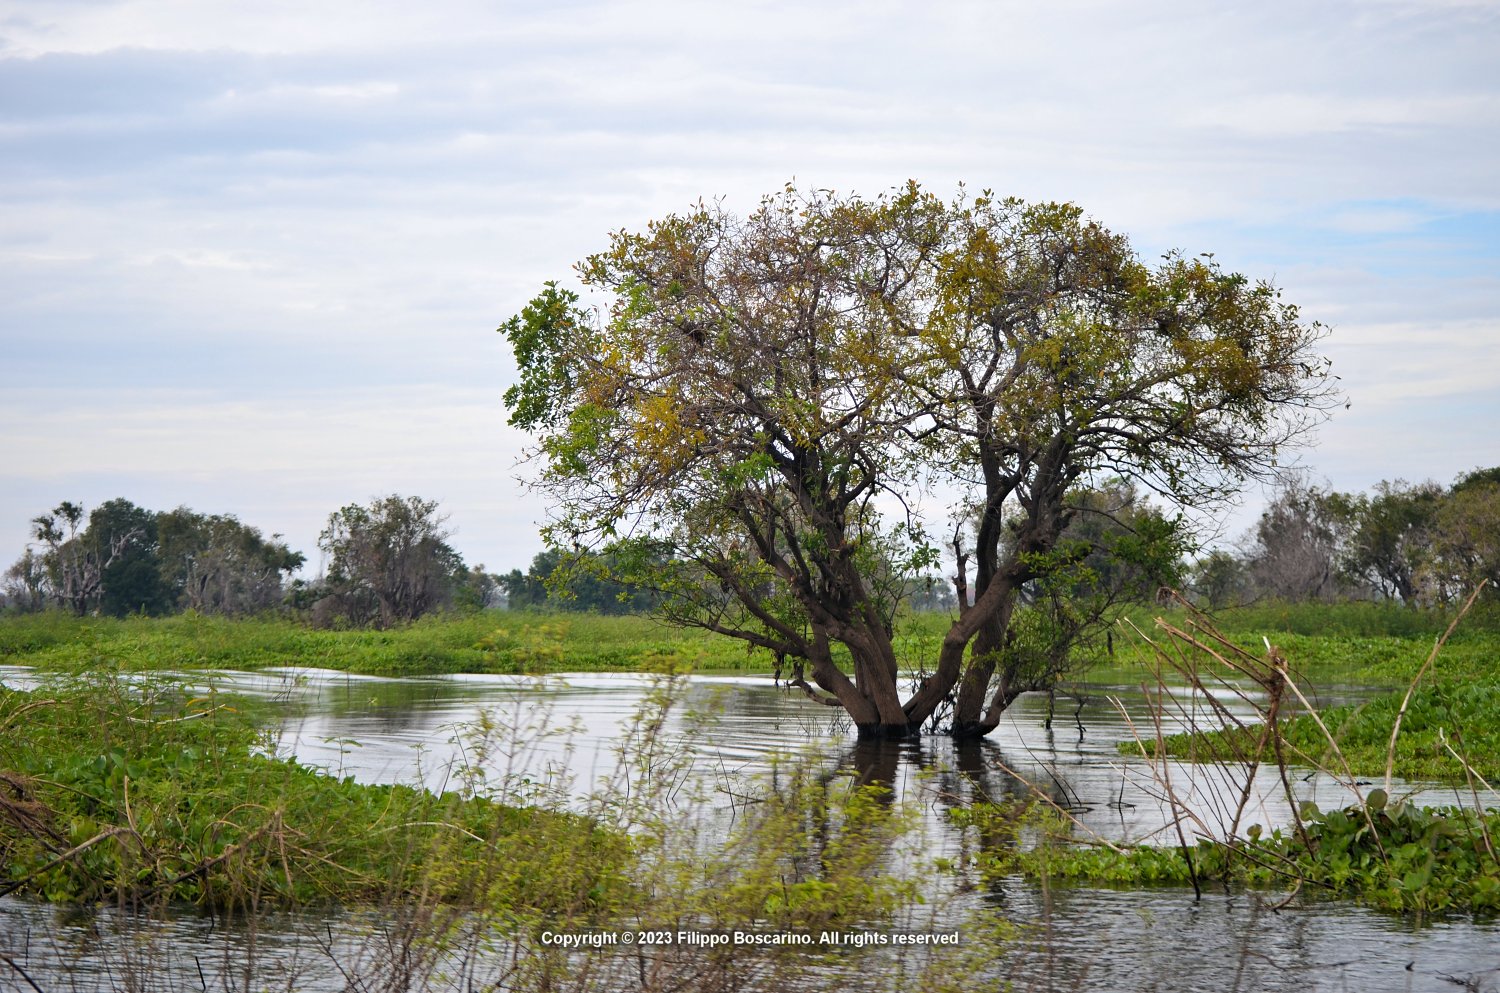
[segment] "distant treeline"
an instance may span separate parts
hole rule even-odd
[[[618,579],[641,568],[621,568],[617,552],[547,548],[526,569],[496,575],[467,565],[447,541],[450,535],[436,501],[393,495],[333,511],[318,541],[327,572],[311,580],[294,577],[307,559],[283,541],[229,515],[202,514],[183,507],[158,513],[117,498],[92,509],[66,501],[31,520],[32,543],[3,576],[0,607],[17,613],[59,608],[80,615],[162,615],[185,610],[233,617],[284,611],[324,626],[391,626],[437,610],[493,607],[616,614],[645,613],[662,606],[662,593]],[[1066,586],[1062,595],[1075,597],[1107,586],[1113,600],[1149,599],[1153,582],[1185,586],[1196,601],[1213,608],[1263,601],[1385,600],[1423,607],[1451,604],[1488,579],[1492,600],[1500,586],[1500,466],[1465,474],[1453,484],[1381,482],[1368,494],[1338,493],[1297,476],[1285,482],[1240,546],[1121,575],[1121,538],[1164,529],[1168,520],[1122,483],[1079,494],[1077,505],[1098,513],[1080,514],[1065,535],[1089,578],[1086,589]],[[930,573],[902,579],[894,566],[885,578],[902,587],[894,599],[917,611],[952,609],[956,602],[950,580]]]
[[[382,625],[405,622],[441,608],[485,607],[498,593],[497,581],[480,566],[470,570],[451,546],[436,502],[394,495],[364,505],[350,504],[331,514],[317,546],[328,557],[327,573],[309,581],[292,576],[307,560],[275,534],[268,537],[231,515],[205,515],[183,507],[163,513],[142,508],[125,499],[110,500],[88,511],[80,504],[65,501],[31,521],[32,544],[5,573],[0,603],[18,613],[58,608],[80,615],[161,615],[189,610],[225,616],[248,616],[280,611],[299,613],[318,624]]]
[[[1500,466],[1468,473],[1446,488],[1434,482],[1381,481],[1369,494],[1347,494],[1316,486],[1305,476],[1288,479],[1236,551],[1216,550],[1198,559],[1192,571],[1192,590],[1204,604],[1219,607],[1268,599],[1284,601],[1385,600],[1416,606],[1443,606],[1463,599],[1482,581],[1488,581],[1487,599],[1496,599],[1500,581]]]

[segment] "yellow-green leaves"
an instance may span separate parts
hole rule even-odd
[[[1023,584],[1036,581],[1067,527],[1066,495],[1078,485],[1112,476],[1133,479],[1184,505],[1225,497],[1246,476],[1267,472],[1276,448],[1295,442],[1330,398],[1326,367],[1312,350],[1321,334],[1268,286],[1221,270],[1212,258],[1173,254],[1153,265],[1075,205],[960,195],[947,203],[910,182],[875,199],[787,187],[741,219],[714,201],[610,237],[608,247],[577,267],[584,284],[607,300],[602,322],[579,312],[576,296],[552,285],[504,329],[516,348],[522,382],[507,393],[513,424],[541,433],[544,478],[572,535],[648,535],[703,580],[673,584],[671,615],[809,661],[848,651],[870,708],[883,723],[920,722],[926,715],[868,687],[873,673],[898,671],[886,619],[908,584],[932,580],[939,543],[978,568],[957,637],[1000,646]],[[1025,539],[1008,545],[1001,523],[1013,520]],[[969,532],[972,508],[987,508],[982,525]],[[840,699],[854,712],[864,706],[845,689]],[[826,667],[823,688],[842,684]]]

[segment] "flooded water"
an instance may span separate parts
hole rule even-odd
[[[1222,834],[1231,823],[1280,825],[1290,817],[1286,789],[1327,809],[1353,802],[1352,787],[1322,775],[1283,780],[1264,769],[1247,786],[1243,773],[1213,766],[1122,757],[1117,743],[1158,734],[1144,691],[1123,681],[1079,685],[1074,696],[1055,700],[1050,728],[1046,697],[1023,696],[988,741],[960,746],[941,736],[881,745],[858,744],[844,719],[763,677],[699,675],[680,684],[670,718],[649,744],[685,761],[685,797],[714,813],[789,754],[814,755],[826,768],[889,784],[896,799],[925,811],[932,854],[958,855],[962,840],[944,813],[957,804],[1040,788],[1077,821],[1077,831],[1117,841],[1175,842],[1178,821],[1186,833]],[[1028,926],[999,979],[1035,990],[1500,990],[1500,924],[1455,919],[1425,926],[1343,903],[1300,901],[1283,910],[1268,909],[1273,896],[1166,888],[1126,890],[1050,886],[1010,879],[984,885],[954,901],[955,907]],[[601,792],[620,788],[633,772],[619,752],[660,689],[650,676],[588,673],[549,677],[466,676],[397,680],[300,669],[250,674],[214,674],[215,686],[281,700],[286,711],[275,749],[301,762],[367,782],[424,784],[438,791],[464,785],[551,799],[585,811]],[[116,912],[68,913],[26,900],[0,898],[0,989],[356,989],[338,966],[370,952],[372,921],[343,917],[257,921],[253,930],[190,913],[149,921]],[[1208,701],[1189,697],[1163,721],[1162,734],[1186,725]],[[1426,804],[1473,802],[1453,790],[1401,788]],[[235,965],[253,952],[270,971],[239,977]],[[1254,709],[1230,698],[1224,705],[1247,719]]]

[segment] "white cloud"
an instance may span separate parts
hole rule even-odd
[[[1452,474],[1500,458],[1477,424],[1500,417],[1491,400],[1500,340],[1500,184],[1500,9],[1486,3],[1407,2],[1249,5],[973,2],[708,5],[644,0],[621,3],[230,3],[178,0],[67,3],[22,0],[0,26],[0,414],[6,418],[0,553],[24,540],[24,519],[64,496],[120,496],[119,483],[208,511],[240,508],[251,523],[311,535],[332,505],[396,488],[459,499],[466,530],[492,565],[524,565],[541,506],[509,480],[517,439],[501,428],[497,399],[511,368],[493,327],[617,230],[716,195],[741,212],[786,181],[871,193],[914,177],[947,194],[959,180],[1027,197],[1074,200],[1152,255],[1170,248],[1216,252],[1227,267],[1276,278],[1307,315],[1336,325],[1329,346],[1355,405],[1329,425],[1311,462],[1347,488],[1392,475]]]

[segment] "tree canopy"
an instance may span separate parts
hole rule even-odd
[[[863,735],[907,735],[949,705],[953,734],[987,734],[1014,697],[1044,681],[1024,664],[1015,617],[1026,590],[1076,572],[1093,546],[1059,539],[1108,480],[1124,480],[1179,506],[1200,507],[1232,493],[1246,477],[1271,473],[1280,449],[1299,440],[1333,398],[1326,362],[1314,350],[1322,332],[1270,285],[1223,271],[1211,257],[1170,254],[1153,266],[1075,206],[960,194],[949,203],[911,184],[875,199],[788,188],[740,219],[714,202],[611,237],[609,248],[577,266],[584,285],[603,299],[597,315],[555,282],[501,328],[514,347],[522,378],[505,396],[512,423],[539,436],[540,485],[556,499],[547,537],[563,547],[611,547],[626,580],[654,592],[665,616],[737,637],[786,657],[809,694],[845,708]],[[893,629],[895,603],[941,560],[940,547],[951,551],[958,610],[931,673],[903,700]]]
[[[32,536],[43,547],[40,555],[29,548],[5,575],[5,592],[21,609],[36,610],[55,603],[80,615],[93,611],[115,616],[167,613],[174,609],[247,616],[281,606],[285,578],[302,565],[304,556],[289,549],[276,534],[266,540],[258,529],[241,523],[232,515],[202,515],[183,507],[162,514],[117,498],[101,504],[85,517],[83,505],[68,500],[32,520]]]
[[[471,597],[479,607],[487,595],[488,576],[467,569],[460,555],[447,543],[450,533],[436,501],[393,494],[364,505],[349,504],[332,513],[319,539],[319,548],[329,556],[323,609],[357,625],[377,624],[384,627],[413,620],[456,601],[465,587],[474,586]]]
[[[1494,601],[1500,575],[1500,468],[1468,472],[1446,488],[1435,482],[1380,481],[1369,494],[1339,492],[1318,484],[1305,473],[1287,473],[1236,556],[1220,549],[1197,563],[1195,584],[1200,598],[1214,606],[1265,598],[1287,602],[1342,599],[1396,600],[1416,608],[1462,603],[1483,582],[1485,600]]]

